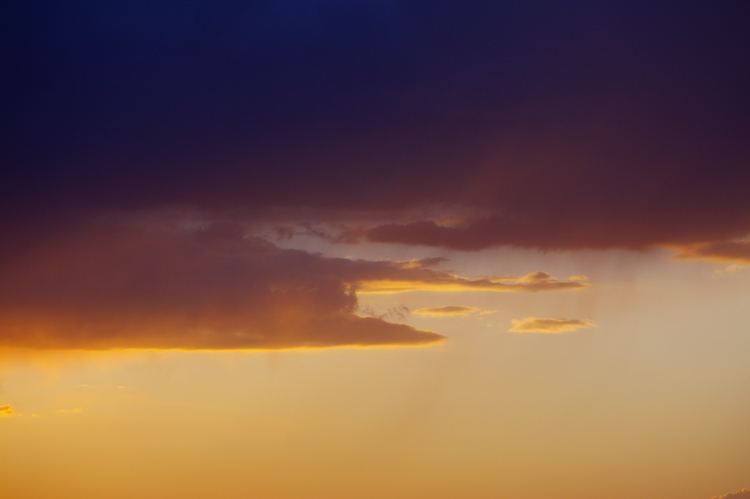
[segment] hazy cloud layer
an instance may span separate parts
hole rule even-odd
[[[434,259],[397,262],[329,258],[297,250],[281,249],[261,239],[246,236],[243,225],[217,224],[189,228],[176,223],[83,223],[51,236],[0,264],[0,345],[46,348],[175,348],[198,349],[271,348],[389,345],[419,345],[442,341],[441,335],[384,320],[388,316],[361,317],[356,292],[399,292],[413,290],[451,290],[535,291],[575,289],[585,286],[580,281],[560,281],[541,271],[526,276],[471,279],[426,267],[443,261]]]
[[[583,328],[593,327],[594,323],[588,320],[549,318],[540,318],[528,317],[521,320],[512,320],[513,327],[509,329],[509,332],[524,333],[545,333],[554,334],[568,332]]]
[[[723,496],[715,496],[711,499],[750,499],[750,490],[744,489],[737,492],[728,494]]]
[[[11,405],[0,405],[0,417],[14,415],[14,412]]]

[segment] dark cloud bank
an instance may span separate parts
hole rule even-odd
[[[243,227],[233,224],[214,224],[193,228],[160,222],[148,224],[101,222],[76,225],[0,263],[0,346],[47,348],[106,349],[111,348],[268,349],[307,347],[398,345],[420,345],[441,342],[441,335],[359,314],[356,291],[387,292],[421,289],[444,290],[527,291],[579,289],[586,285],[577,280],[560,281],[541,271],[522,277],[470,279],[425,267],[433,261],[390,262],[329,258],[299,250],[281,249],[266,241],[245,235]]]
[[[401,324],[394,324],[378,319],[357,316],[356,282],[369,277],[384,278],[399,274],[399,268],[385,263],[330,259],[300,251],[283,250],[257,238],[244,239],[235,226],[196,230],[94,225],[80,228],[50,240],[0,267],[0,343],[5,346],[96,349],[117,348],[169,348],[206,349],[269,348],[428,344],[442,341],[442,336]]]

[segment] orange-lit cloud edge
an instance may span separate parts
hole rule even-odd
[[[482,310],[476,307],[460,306],[442,306],[444,307],[424,308],[413,310],[413,314],[431,317],[441,317],[464,316],[475,314],[483,315],[495,313],[497,311],[489,310]]]
[[[750,241],[742,240],[738,241],[730,241],[708,242],[678,247],[670,246],[669,248],[677,252],[674,258],[678,260],[689,260],[700,259],[731,263],[750,264]]]
[[[553,318],[545,318],[527,317],[521,320],[511,320],[513,326],[507,331],[515,333],[533,333],[556,334],[574,331],[580,329],[594,327],[595,325],[592,321],[577,319]]]

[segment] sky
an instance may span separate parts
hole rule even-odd
[[[750,7],[747,2],[471,2],[294,0],[76,1],[24,2],[7,7],[0,36],[2,99],[0,194],[0,479],[8,495],[35,498],[161,497],[291,499],[337,498],[542,499],[744,499],[750,497],[750,96]]]

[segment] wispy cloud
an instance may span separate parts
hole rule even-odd
[[[15,414],[11,405],[0,405],[0,417],[9,416],[11,416]]]
[[[494,313],[497,311],[492,311],[482,310],[476,307],[458,306],[445,306],[443,307],[415,309],[413,313],[418,315],[435,317],[454,316],[466,316],[476,314],[481,314],[481,315]]]
[[[716,279],[720,278],[725,277],[738,271],[747,268],[747,266],[738,264],[731,264],[724,268],[725,269],[720,269],[714,270],[713,275],[712,273],[712,278]]]
[[[715,496],[711,499],[750,499],[750,490],[744,488],[737,492],[728,494],[723,496]]]
[[[364,294],[375,293],[397,293],[415,291],[445,291],[449,292],[464,291],[525,292],[529,292],[582,289],[590,285],[582,280],[586,280],[585,276],[573,276],[572,278],[560,280],[545,272],[539,271],[522,276],[496,276],[473,279],[460,276],[449,272],[432,270],[422,266],[414,266],[412,262],[393,262],[387,264],[393,271],[389,274],[385,273],[380,277],[374,275],[370,278],[366,278],[359,281],[357,291]]]
[[[594,323],[588,320],[569,319],[559,318],[540,318],[528,317],[521,320],[512,320],[513,327],[509,329],[509,332],[524,333],[543,333],[554,334],[568,332],[583,328],[593,327]]]

